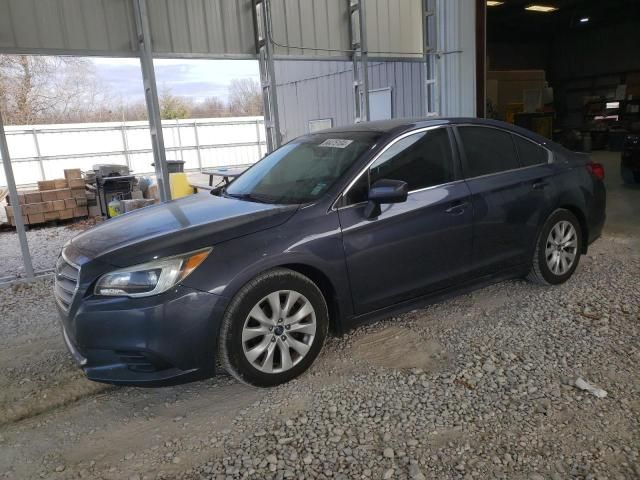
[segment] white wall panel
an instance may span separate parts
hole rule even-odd
[[[154,173],[149,128],[147,122],[102,123],[19,126],[7,126],[6,133],[17,185],[32,184],[40,180],[62,177],[64,169],[71,168],[90,170],[94,164],[106,163],[127,165],[127,155],[130,166],[135,174]],[[185,160],[185,169],[196,169],[200,166],[198,149],[203,166],[240,165],[253,163],[261,158],[266,150],[263,117],[236,117],[216,119],[190,119],[162,122],[167,160]],[[35,146],[34,129],[37,135],[40,157]],[[5,185],[6,181],[0,169],[0,185]],[[198,127],[198,143],[195,136],[194,124]],[[127,149],[123,140],[123,125],[127,141]]]

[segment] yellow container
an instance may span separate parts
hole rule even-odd
[[[193,187],[189,184],[186,173],[180,172],[182,173],[172,173],[169,175],[170,181],[171,198],[175,199],[190,195],[194,193]]]

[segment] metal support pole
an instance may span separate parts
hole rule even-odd
[[[193,124],[194,130],[194,136],[197,155],[199,169],[202,170],[202,162],[198,132],[197,124],[197,120],[194,120]]]
[[[37,137],[37,133],[35,127],[32,130],[33,138],[39,165],[41,175],[41,179],[44,181],[46,180],[45,172],[41,155],[41,152],[38,139]]]
[[[9,196],[13,210],[14,220],[21,248],[26,277],[29,278],[34,278],[34,271],[32,263],[27,239],[22,214],[22,209],[18,199],[18,195],[6,138],[2,116],[2,112],[0,110],[0,153],[2,158],[5,176],[9,190]]]
[[[363,96],[363,104],[365,117],[366,121],[370,121],[369,92],[368,57],[367,36],[365,2],[364,0],[360,0],[359,15],[360,41],[360,51],[362,68]]]
[[[131,165],[130,161],[129,148],[128,141],[125,124],[123,123],[121,126],[121,133],[122,139],[125,158],[127,165],[130,171],[131,169]]]
[[[156,174],[160,198],[163,202],[171,199],[170,184],[161,121],[157,87],[156,83],[151,44],[151,39],[146,0],[134,0],[136,27],[141,67],[145,91],[145,96],[148,114]]]
[[[184,162],[184,158],[183,147],[181,137],[179,120],[175,118],[177,137],[178,141],[178,145],[180,156],[180,160]]]
[[[270,152],[280,147],[281,142],[277,97],[277,89],[276,85],[271,28],[271,14],[269,0],[253,0],[253,17],[255,41],[259,62],[261,84],[263,95],[264,117],[267,146],[267,151]]]
[[[260,124],[259,120],[256,120],[255,124],[256,124],[257,145],[258,148],[259,158],[260,160],[262,157],[262,151],[260,135]]]

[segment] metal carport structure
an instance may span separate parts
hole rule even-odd
[[[442,64],[424,86],[438,102],[439,107],[434,113],[454,114],[456,110],[447,106],[449,101],[455,106],[466,100],[471,105],[475,100],[475,74],[469,82],[464,66],[472,58],[471,70],[475,70],[475,35],[464,32],[474,21],[476,0],[307,0],[0,0],[0,54],[96,56],[139,58],[143,80],[157,177],[161,201],[170,199],[168,175],[153,62],[153,58],[214,59],[258,59],[263,92],[268,151],[278,147],[280,139],[273,63],[275,59],[351,59],[359,75],[353,81],[354,121],[368,120],[368,82],[366,65],[369,57],[413,58],[426,64],[440,58]],[[0,112],[0,148],[11,200],[16,210],[14,216],[27,278],[34,277],[28,246]],[[451,95],[439,93],[437,85],[450,84]]]

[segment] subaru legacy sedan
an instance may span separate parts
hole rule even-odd
[[[539,136],[506,123],[474,119],[374,121],[302,136],[266,156],[224,189],[179,199],[116,217],[73,238],[63,249],[56,266],[55,292],[66,344],[89,379],[102,382],[148,386],[173,384],[212,376],[220,366],[241,381],[262,387],[284,383],[308,369],[319,353],[329,332],[338,334],[359,323],[386,317],[492,282],[523,277],[543,285],[557,285],[570,279],[589,244],[600,235],[605,219],[604,167]]]

